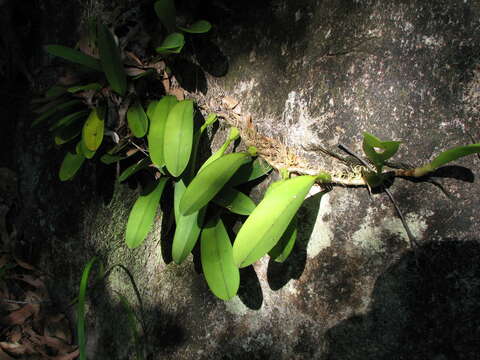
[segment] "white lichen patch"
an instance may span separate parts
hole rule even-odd
[[[327,215],[331,214],[332,210],[329,194],[324,194],[321,200],[319,208],[312,234],[309,240],[307,248],[307,257],[312,258],[316,257],[322,250],[330,246],[333,239],[333,232],[330,227],[330,224],[322,219]]]
[[[397,217],[381,217],[379,220],[375,221],[372,215],[371,211],[369,211],[359,229],[351,236],[351,240],[354,245],[368,251],[376,253],[381,251],[384,244],[383,239],[389,234],[397,236],[407,242],[409,241],[406,231],[402,224],[401,220]],[[425,210],[423,213],[410,213],[405,216],[408,225],[413,235],[416,239],[420,239],[427,228],[427,218],[433,214]]]

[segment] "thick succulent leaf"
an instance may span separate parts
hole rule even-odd
[[[168,114],[164,131],[164,159],[166,167],[171,174],[176,177],[180,176],[188,165],[192,150],[194,125],[193,120],[193,101],[189,100],[184,100],[174,105]]]
[[[251,161],[251,156],[247,153],[230,153],[216,160],[209,165],[200,173],[195,176],[187,188],[184,195],[181,200],[179,208],[179,212],[184,215],[192,214],[203,207],[216,196],[228,181],[235,173],[241,165]]]
[[[66,90],[70,93],[75,93],[83,91],[90,91],[88,90],[98,91],[102,89],[102,86],[98,83],[89,83],[89,84],[70,87]]]
[[[178,210],[180,200],[184,193],[186,188],[185,183],[181,180],[175,184],[174,197],[174,206],[176,225],[172,248],[172,257],[176,264],[181,264],[195,246],[201,231],[201,225],[202,225],[205,213],[205,208],[186,216],[181,215]]]
[[[159,0],[155,2],[154,7],[156,13],[162,24],[167,30],[169,33],[175,30],[176,15],[176,11],[175,7],[174,0]]]
[[[168,178],[162,177],[158,182],[153,191],[145,195],[141,195],[136,201],[131,211],[127,222],[126,235],[126,243],[129,248],[135,248],[142,244],[149,232],[153,224],[162,193]]]
[[[103,117],[100,115],[101,111],[95,107],[91,112],[84,125],[82,131],[82,139],[87,149],[92,151],[96,151],[100,146],[103,140],[104,134],[104,122]]]
[[[81,122],[74,122],[70,124],[70,125],[62,127],[58,129],[54,132],[54,141],[56,145],[62,145],[69,142],[74,139],[78,137],[81,133],[83,125]]]
[[[156,48],[156,52],[160,54],[176,54],[180,53],[185,43],[185,40],[183,34],[175,32],[167,36],[159,47]]]
[[[74,49],[60,45],[47,45],[45,48],[48,53],[55,56],[60,57],[74,63],[76,63],[97,71],[102,71],[102,66],[99,60]]]
[[[59,103],[58,106],[55,102],[55,106],[51,107],[47,111],[43,112],[43,114],[33,121],[31,126],[33,127],[37,125],[58,113],[62,111],[65,111],[76,106],[81,104],[82,102],[79,100],[70,100],[68,101]]]
[[[240,134],[238,129],[236,127],[232,127],[226,140],[222,146],[204,162],[198,172],[200,172],[207,166],[212,162],[223,156],[229,145],[238,138],[239,138]]]
[[[84,110],[85,111],[80,111],[72,113],[66,116],[61,118],[57,121],[51,126],[50,125],[49,131],[54,131],[62,127],[71,125],[73,123],[81,119],[85,119],[88,114],[88,111]]]
[[[137,163],[130,166],[122,172],[119,176],[118,181],[121,182],[125,181],[126,179],[134,174],[140,170],[148,167],[149,163],[149,159],[148,158],[144,158]]]
[[[165,165],[164,154],[164,148],[165,128],[168,115],[173,107],[179,102],[174,96],[164,96],[161,100],[150,103],[147,109],[147,114],[150,120],[150,127],[147,135],[149,154],[152,160],[153,164],[160,168]]]
[[[253,211],[255,209],[256,205],[250,197],[239,191],[235,189],[225,187],[211,200],[216,204],[223,207],[232,212],[241,215],[250,215]]]
[[[92,159],[94,156],[96,152],[97,151],[94,151],[87,149],[83,141],[81,140],[77,143],[76,148],[76,153],[78,154],[82,154],[85,158],[90,159]]]
[[[228,186],[233,187],[252,181],[261,177],[269,173],[273,168],[264,160],[260,158],[256,158],[253,162],[246,164],[239,168],[234,177],[229,181]]]
[[[428,164],[433,170],[438,168],[452,161],[454,161],[462,157],[476,153],[480,153],[480,143],[476,144],[471,144],[469,145],[456,147],[445,151],[436,156],[433,161]]]
[[[125,95],[127,88],[127,81],[119,49],[112,34],[106,26],[99,23],[98,26],[98,47],[102,68],[110,85],[114,91],[120,95]]]
[[[82,154],[73,154],[68,151],[63,161],[59,170],[59,177],[61,181],[64,181],[72,179],[84,162],[85,158]]]
[[[114,155],[106,153],[107,154],[102,155],[100,159],[101,162],[107,165],[109,165],[122,160],[126,158],[127,157],[122,156]]]
[[[218,216],[206,225],[202,232],[201,239],[201,259],[203,272],[208,285],[210,289],[219,299],[228,300],[236,295],[240,284],[240,276],[239,271],[234,262],[233,257],[232,246],[228,234],[222,221]]]
[[[269,256],[277,262],[283,263],[288,257],[293,249],[297,236],[297,217],[295,216],[290,223],[282,236],[275,246],[268,252]]]
[[[144,137],[147,132],[148,128],[148,119],[146,114],[142,106],[139,102],[135,102],[134,104],[130,106],[127,112],[127,121],[130,129],[135,137],[140,138]]]
[[[315,176],[300,176],[291,179],[285,180],[268,193],[255,209],[238,232],[233,248],[233,253],[235,264],[239,267],[244,267],[250,265],[262,257],[275,246],[285,231],[303,202],[307,194],[314,183],[316,178]]]
[[[395,141],[382,141],[373,135],[368,133],[363,133],[364,137],[362,146],[364,151],[367,156],[376,166],[378,171],[380,172],[383,166],[385,161],[392,157],[397,152],[401,142]],[[377,152],[375,148],[381,149],[383,152]]]
[[[212,26],[208,21],[204,20],[200,20],[188,27],[182,27],[178,26],[178,29],[188,33],[193,33],[197,34],[209,32]]]

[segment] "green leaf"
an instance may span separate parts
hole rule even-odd
[[[256,205],[250,197],[239,191],[235,189],[225,187],[214,197],[212,201],[216,204],[223,207],[232,212],[241,215],[250,215],[254,209],[255,209]]]
[[[78,92],[91,90],[98,91],[102,89],[102,86],[98,83],[88,83],[90,84],[76,86],[70,87],[66,90],[70,93],[76,93]]]
[[[210,113],[205,120],[204,124],[202,126],[200,131],[202,132],[206,129],[205,128],[212,124],[216,122],[218,118],[218,115],[215,113]]]
[[[202,209],[189,215],[184,216],[179,213],[179,203],[185,191],[186,187],[182,179],[175,184],[174,195],[174,207],[176,226],[172,247],[172,257],[176,264],[181,264],[194,247],[200,234],[205,213],[205,209]]]
[[[386,160],[392,157],[397,152],[401,142],[393,141],[382,141],[373,135],[365,132],[362,146],[364,151],[367,156],[377,168],[377,172],[381,172],[381,170]],[[383,150],[382,152],[377,152],[376,148]]]
[[[66,116],[61,118],[57,121],[51,126],[50,125],[49,131],[53,131],[65,126],[68,126],[80,119],[84,119],[87,116],[88,112],[87,110],[82,110],[84,111],[80,111],[72,113]]]
[[[140,196],[136,201],[130,213],[127,224],[126,233],[126,243],[129,248],[135,248],[142,244],[149,232],[153,224],[161,196],[168,178],[162,177],[158,182],[154,190],[148,194]]]
[[[267,194],[248,218],[237,234],[233,247],[233,253],[235,264],[239,267],[244,267],[253,263],[262,257],[275,246],[285,231],[303,202],[310,189],[314,183],[316,178],[315,176],[299,176],[291,179],[284,180]]]
[[[180,33],[175,32],[167,36],[159,47],[156,48],[156,52],[160,54],[176,54],[180,53],[185,43],[184,35]]]
[[[102,71],[102,67],[99,60],[74,49],[60,45],[47,45],[45,48],[47,52],[54,56],[60,57],[74,63],[76,63],[97,71]]]
[[[295,215],[294,217],[288,226],[286,230],[280,239],[277,243],[269,252],[269,256],[277,262],[283,263],[288,257],[293,249],[297,236],[297,218]]]
[[[449,162],[454,161],[462,157],[476,153],[480,153],[480,143],[476,144],[471,144],[469,145],[456,147],[445,151],[441,153],[436,157],[435,157],[433,161],[427,165],[434,170],[448,163]]]
[[[168,32],[173,32],[175,29],[176,15],[176,11],[175,7],[174,0],[160,0],[155,2],[154,9],[163,26],[167,29]]]
[[[99,109],[95,108],[91,112],[84,125],[82,131],[82,139],[87,149],[92,151],[96,151],[100,146],[103,140],[104,132],[104,122],[103,118],[99,115]]]
[[[223,156],[229,145],[239,137],[239,130],[235,127],[231,127],[229,134],[226,140],[222,146],[203,163],[201,167],[198,171],[199,173],[207,166],[212,162]]]
[[[150,103],[147,109],[147,114],[150,119],[150,127],[147,135],[149,154],[152,160],[153,164],[160,168],[165,165],[164,154],[164,149],[165,127],[168,115],[173,107],[179,102],[174,96],[164,96],[161,100]]]
[[[144,158],[137,163],[130,166],[121,173],[118,179],[119,182],[122,182],[126,180],[126,179],[140,170],[148,167],[149,163],[149,159],[148,158]]]
[[[80,356],[80,360],[86,360],[86,345],[85,322],[85,303],[90,272],[95,262],[100,261],[95,257],[88,262],[84,268],[82,275],[79,291],[77,313],[77,330]]]
[[[68,151],[63,161],[59,170],[59,177],[61,181],[69,180],[73,178],[82,165],[85,159],[84,155],[78,154],[73,154]]]
[[[77,143],[76,148],[76,153],[79,154],[83,155],[84,157],[88,159],[92,159],[94,156],[96,152],[97,151],[94,151],[87,149],[82,139]]]
[[[33,121],[31,126],[33,127],[37,125],[56,114],[71,108],[82,103],[80,100],[71,100],[64,102],[62,101],[59,105],[55,104],[55,106],[46,111],[39,117]]]
[[[209,32],[212,26],[208,21],[204,20],[200,20],[188,27],[182,27],[178,26],[178,29],[188,33],[192,33],[197,34]]]
[[[48,98],[54,98],[58,97],[62,95],[67,91],[65,87],[63,86],[57,85],[53,85],[52,87],[48,89],[45,93],[45,97]]]
[[[109,29],[105,25],[98,23],[98,47],[102,68],[110,85],[115,92],[122,96],[125,95],[127,88],[127,81],[119,49]]]
[[[102,155],[100,159],[101,162],[107,165],[109,165],[122,160],[126,158],[127,157],[122,156],[112,155],[107,153],[103,155]]]
[[[82,130],[83,124],[80,122],[74,122],[70,124],[70,125],[62,127],[58,129],[54,132],[54,141],[56,145],[62,145],[78,137],[80,134]]]
[[[193,142],[193,130],[194,126],[193,119],[193,101],[189,100],[184,100],[174,105],[168,114],[165,126],[164,135],[164,158],[165,164],[168,170],[173,176],[177,177],[181,175],[187,166],[190,158]]]
[[[260,158],[257,158],[252,162],[244,165],[236,172],[234,177],[229,181],[228,186],[230,187],[234,187],[259,178],[269,173],[273,168],[264,160]]]
[[[142,106],[139,102],[135,102],[127,111],[127,119],[129,127],[135,137],[140,138],[144,137],[147,132],[148,126],[148,119]]]
[[[234,297],[237,293],[240,282],[240,274],[238,269],[234,263],[233,257],[232,246],[228,234],[220,217],[216,217],[209,222],[202,231],[201,240],[201,259],[203,272],[208,285],[211,291],[218,297],[224,300],[228,300]]]
[[[195,176],[187,188],[184,195],[181,200],[179,208],[179,212],[184,215],[189,215],[199,210],[203,207],[216,196],[228,181],[235,173],[241,165],[251,161],[251,156],[247,153],[230,153],[216,160],[209,165],[200,173]]]

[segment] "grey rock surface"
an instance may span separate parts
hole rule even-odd
[[[26,124],[17,127],[19,191],[24,205],[18,221],[22,226],[23,242],[54,277],[50,286],[57,291],[59,303],[67,303],[75,294],[83,265],[96,254],[109,266],[121,264],[129,269],[139,289],[145,311],[150,359],[474,359],[478,356],[480,276],[478,236],[479,181],[469,182],[479,169],[480,158],[473,156],[463,159],[438,177],[451,199],[430,183],[397,179],[390,189],[421,247],[411,250],[405,231],[385,193],[369,195],[366,189],[337,187],[325,195],[312,193],[299,212],[300,235],[292,256],[282,265],[265,258],[241,272],[242,281],[238,297],[224,303],[210,293],[192,255],[180,267],[168,261],[168,242],[161,229],[167,215],[160,216],[144,247],[129,251],[123,241],[125,223],[137,192],[126,185],[105,188],[114,175],[89,165],[74,182],[60,183],[55,177],[62,155],[31,131]],[[225,95],[239,100],[237,112],[251,117],[259,133],[285,143],[315,169],[336,167],[335,162],[318,151],[318,145],[334,150],[342,142],[361,154],[362,131],[372,132],[382,139],[403,140],[397,159],[419,166],[443,149],[480,140],[478,124],[480,113],[480,1],[355,1],[273,0],[262,2],[211,1],[183,3],[185,8],[215,24],[212,35],[195,39],[193,56],[206,79],[201,88],[193,84],[192,95],[208,106],[221,107]],[[133,349],[126,318],[117,293],[124,293],[133,304],[138,304],[127,275],[118,269],[92,294],[89,304],[89,351],[94,359],[131,359]],[[212,140],[212,149],[223,141],[224,131],[217,131]],[[75,24],[62,21],[66,33],[75,33]],[[50,33],[44,41],[60,41],[62,35]],[[253,192],[258,196],[272,178],[268,179]],[[89,11],[106,11],[100,2]]]

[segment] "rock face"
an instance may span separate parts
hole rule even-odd
[[[93,255],[98,255],[109,265],[122,264],[129,269],[141,293],[148,333],[150,359],[375,359],[474,359],[480,351],[479,338],[480,253],[478,216],[480,181],[471,182],[480,165],[479,157],[471,156],[437,174],[450,199],[433,183],[397,180],[390,188],[420,246],[410,250],[407,235],[386,194],[370,194],[363,188],[335,187],[330,193],[310,196],[300,210],[300,237],[292,255],[283,265],[265,259],[241,271],[242,282],[239,296],[226,303],[216,299],[209,291],[191,258],[179,267],[168,260],[168,241],[163,237],[160,217],[145,246],[136,251],[127,250],[122,235],[135,192],[125,186],[118,186],[107,203],[95,190],[95,184],[112,180],[90,166],[74,182],[59,184],[55,177],[57,165],[52,159],[55,149],[37,146],[19,156],[20,193],[25,203],[22,219],[24,239],[31,247],[41,247],[40,261],[56,277],[51,286],[58,290],[59,302],[75,294],[83,264]],[[479,141],[480,91],[480,2],[476,0],[402,1],[302,1],[275,0],[260,2],[215,1],[182,3],[184,10],[211,21],[216,26],[212,35],[194,40],[195,57],[205,81],[191,85],[200,91],[191,95],[218,111],[227,105],[220,100],[226,96],[239,100],[236,110],[242,115],[250,115],[259,133],[286,144],[313,169],[336,167],[335,162],[317,149],[321,146],[335,151],[338,143],[344,143],[361,155],[362,132],[367,131],[383,138],[404,141],[396,160],[420,166],[441,151],[454,146]],[[99,289],[92,293],[89,323],[89,348],[93,358],[123,359],[132,354],[133,342],[129,339],[127,322],[115,290],[127,295],[133,304],[137,304],[127,276],[119,270]],[[220,131],[211,143],[222,142]]]

